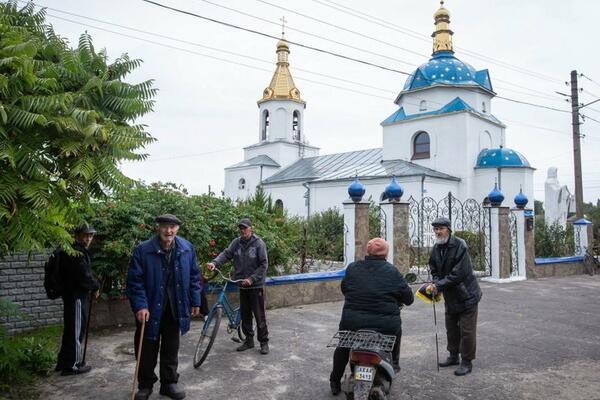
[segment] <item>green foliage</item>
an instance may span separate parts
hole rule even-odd
[[[241,217],[248,217],[252,219],[255,233],[263,238],[267,246],[269,257],[269,275],[276,275],[275,265],[286,265],[297,253],[297,245],[300,241],[300,233],[298,221],[287,218],[278,207],[274,207],[270,198],[261,189],[247,201],[236,204],[227,199],[218,198],[211,195],[189,196],[184,188],[171,183],[163,184],[158,183],[149,185],[136,184],[129,191],[115,194],[103,200],[96,202],[86,217],[96,228],[98,232],[91,246],[94,254],[93,269],[101,281],[103,294],[111,296],[122,294],[124,288],[127,269],[133,248],[142,241],[150,238],[155,232],[154,217],[164,213],[176,214],[183,222],[178,235],[190,241],[196,248],[199,263],[204,264],[210,261],[229,245],[234,238],[240,234],[236,224]]]
[[[572,256],[574,253],[574,237],[573,226],[569,224],[566,229],[558,224],[555,224],[548,226],[545,222],[543,218],[536,218],[535,225],[535,253],[536,257],[549,257]]]
[[[47,375],[50,370],[56,362],[61,330],[61,326],[51,326],[21,335],[9,338],[4,328],[0,327],[0,393],[5,394],[8,398],[21,399],[35,396],[32,385],[36,377]],[[0,298],[0,318],[19,314],[16,305]]]
[[[80,210],[88,206],[91,199],[104,197],[107,192],[116,192],[132,184],[118,169],[119,163],[125,160],[142,160],[146,155],[136,152],[154,140],[145,130],[145,126],[134,124],[135,119],[151,111],[154,103],[152,99],[156,92],[151,81],[134,84],[125,83],[123,79],[141,64],[141,60],[132,60],[125,54],[110,64],[105,50],[96,51],[88,34],[81,35],[77,47],[73,49],[45,23],[45,9],[36,12],[32,2],[19,9],[15,0],[0,4],[0,171],[0,253],[48,248],[59,243],[68,248],[71,240],[67,230],[79,221]]]
[[[538,200],[534,200],[534,214],[537,215],[544,215],[545,211],[544,212],[543,202]]]
[[[343,216],[338,208],[331,208],[326,210],[312,215],[306,222],[306,255],[316,259],[325,259],[337,261],[343,260],[344,230],[345,232]]]
[[[474,269],[481,271],[485,270],[485,236],[483,232],[459,231],[455,231],[454,236],[464,239],[469,249],[469,253]]]

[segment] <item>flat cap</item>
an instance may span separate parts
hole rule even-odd
[[[164,214],[155,218],[155,222],[158,223],[167,223],[181,225],[182,223],[175,215],[171,214]]]
[[[252,225],[252,223],[250,219],[248,218],[242,218],[238,223],[238,227],[242,227],[244,228],[251,227]]]
[[[449,229],[451,229],[451,220],[445,217],[438,217],[430,224],[433,226],[445,226]]]
[[[75,228],[74,231],[75,234],[94,234],[98,232],[92,227],[92,226],[87,223],[83,223]]]

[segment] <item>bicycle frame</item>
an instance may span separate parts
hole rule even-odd
[[[225,281],[216,302],[211,306],[207,319],[208,320],[212,319],[214,314],[217,307],[221,307],[228,321],[230,327],[238,327],[241,318],[239,308],[234,308],[230,301],[228,299],[226,295],[226,290],[229,283],[228,281]],[[202,330],[206,333],[208,326],[206,323]]]

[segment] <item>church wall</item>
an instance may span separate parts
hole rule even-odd
[[[305,217],[307,214],[306,198],[305,200],[304,196],[306,192],[306,187],[302,186],[302,182],[292,182],[287,184],[265,185],[264,188],[266,193],[271,195],[273,202],[277,200],[282,200],[284,209],[292,216],[301,216]]]
[[[257,186],[261,180],[261,166],[250,166],[245,168],[227,169],[225,171],[225,186],[224,188],[225,196],[234,200],[244,200],[253,195],[254,195]],[[262,168],[262,179],[264,180],[279,170],[279,168],[264,166]],[[239,189],[239,182],[241,178],[245,179],[245,189]]]
[[[299,124],[301,131],[303,128],[303,114],[305,106],[304,105],[293,101],[279,100],[274,100],[261,103],[259,106],[259,137],[260,139],[264,124],[263,115],[264,110],[268,110],[269,114],[269,124],[267,138],[268,141],[279,139],[284,139],[292,141],[293,131],[292,127],[293,117],[293,113],[295,110],[299,112]]]
[[[503,168],[500,173],[501,190],[505,196],[504,205],[514,207],[514,198],[517,194],[522,186],[524,194],[528,197],[529,201],[528,207],[533,207],[534,196],[533,181],[533,174],[534,170],[529,168]],[[476,169],[474,173],[474,184],[471,190],[472,197],[481,200],[486,197],[493,188],[496,181],[499,177],[498,169],[494,168],[486,168],[484,169]]]
[[[425,112],[438,110],[456,98],[459,97],[477,111],[483,112],[484,107],[482,103],[485,103],[485,112],[490,114],[491,100],[492,96],[486,93],[476,89],[466,90],[454,87],[433,87],[403,95],[398,103],[400,107],[403,107],[407,115],[416,114]],[[425,101],[426,110],[421,110],[423,105],[421,101]]]
[[[265,143],[259,146],[255,146],[244,149],[244,159],[247,160],[259,155],[267,155],[283,167],[287,166],[298,160],[300,157],[301,151],[298,144],[290,143],[282,141],[276,141],[278,142]],[[317,148],[304,146],[304,157],[317,156],[320,149]]]

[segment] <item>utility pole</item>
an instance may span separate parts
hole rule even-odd
[[[579,219],[583,218],[583,197],[582,178],[581,157],[580,130],[579,111],[580,107],[578,97],[578,80],[577,71],[573,70],[571,73],[571,100],[572,116],[573,138],[574,171],[575,181],[576,218]]]

